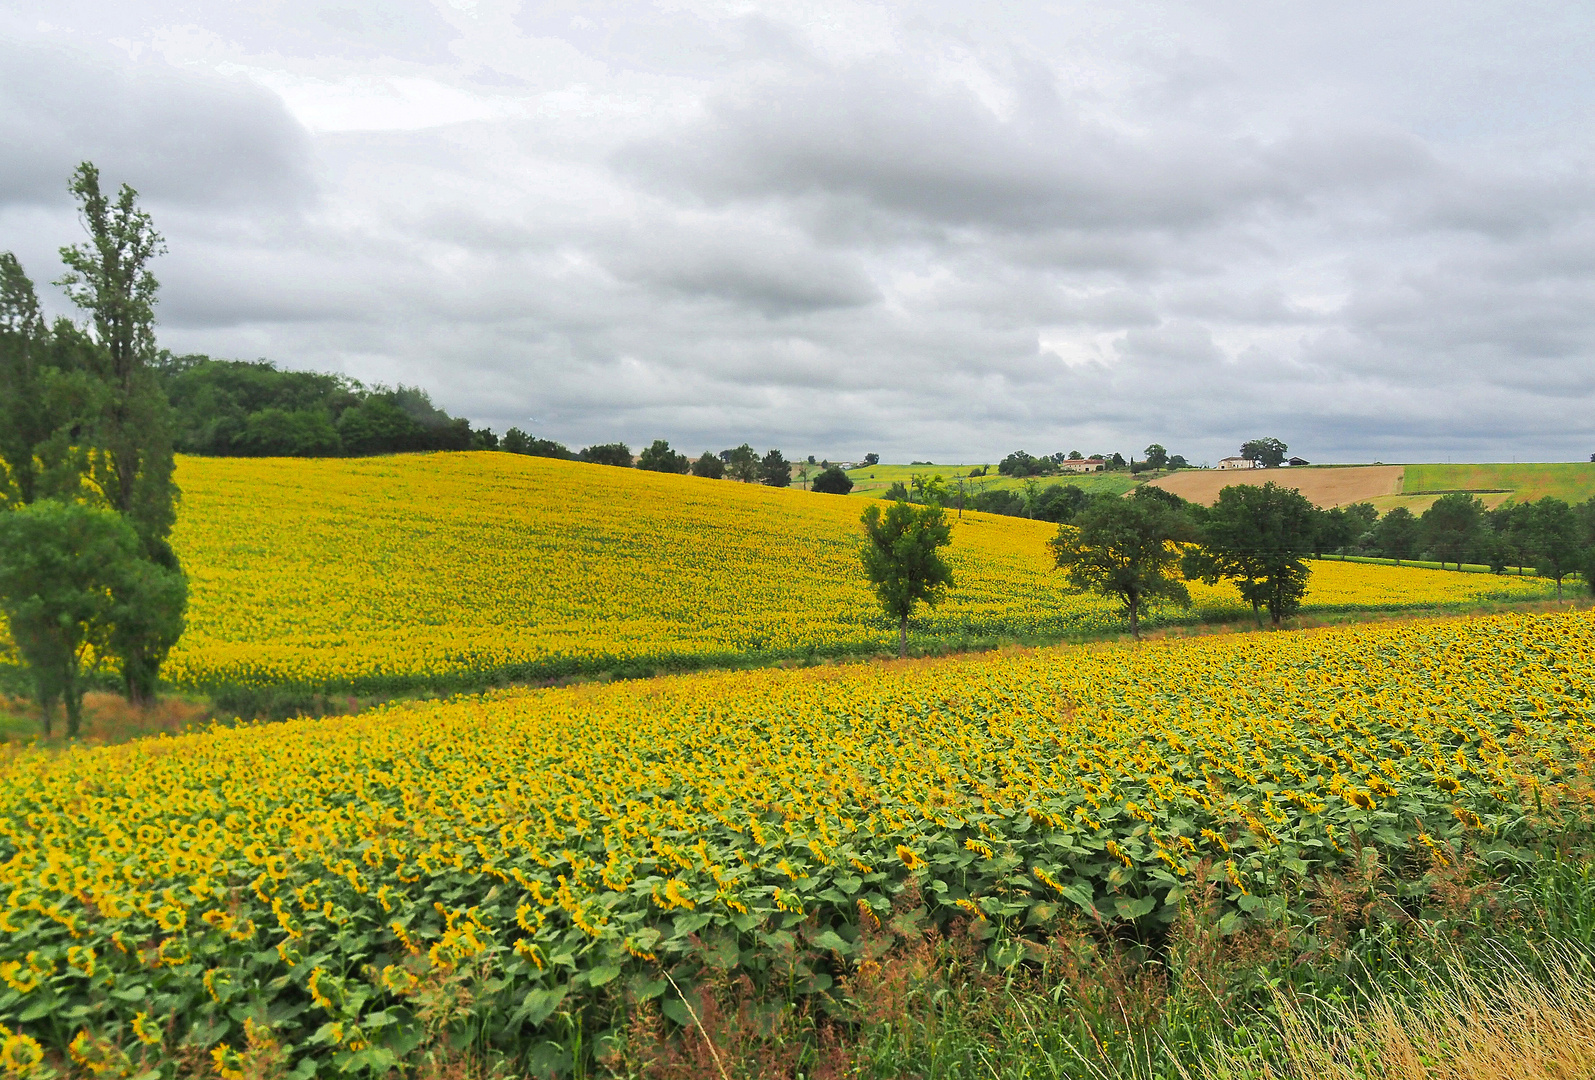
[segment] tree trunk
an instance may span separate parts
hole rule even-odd
[[[1262,625],[1260,606],[1255,600],[1252,604],[1254,615],[1254,619],[1258,628],[1261,629]]]
[[[1138,600],[1132,598],[1128,605],[1129,624],[1133,639],[1139,641],[1140,635],[1138,621]]]
[[[64,697],[68,738],[78,738],[80,731],[82,695],[75,684],[69,687]]]
[[[906,615],[901,618],[900,625],[900,659],[906,659],[906,624],[907,618]]]

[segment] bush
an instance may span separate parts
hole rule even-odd
[[[853,487],[853,482],[842,469],[836,466],[831,466],[820,473],[814,480],[812,484],[812,490],[816,492],[847,496]]]
[[[689,470],[689,461],[685,455],[673,450],[667,440],[657,439],[641,453],[636,466],[642,470],[678,474],[686,474]]]

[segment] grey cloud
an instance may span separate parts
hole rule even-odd
[[[164,63],[116,63],[113,54],[84,52],[60,47],[0,44],[0,146],[0,205],[19,202],[58,203],[66,201],[66,178],[81,160],[94,160],[110,183],[130,182],[150,201],[191,205],[294,204],[312,198],[315,188],[310,140],[275,96],[243,80],[173,69]]]

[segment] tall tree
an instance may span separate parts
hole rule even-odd
[[[1190,538],[1190,522],[1181,512],[1154,498],[1097,496],[1074,516],[1073,524],[1062,525],[1049,544],[1058,567],[1064,570],[1072,588],[1115,598],[1123,604],[1132,636],[1139,640],[1141,617],[1148,602],[1161,599],[1188,606],[1191,597],[1179,573],[1180,543]]]
[[[1558,601],[1562,598],[1562,580],[1582,563],[1584,554],[1584,546],[1578,515],[1572,506],[1560,499],[1546,496],[1534,504],[1530,527],[1531,547],[1537,572],[1542,576],[1555,579]]]
[[[1147,465],[1152,469],[1162,469],[1167,467],[1169,463],[1169,456],[1167,450],[1160,444],[1154,443],[1146,447],[1143,453]]]
[[[1271,482],[1260,485],[1233,485],[1223,489],[1213,507],[1206,513],[1200,535],[1200,546],[1186,552],[1183,563],[1186,576],[1212,584],[1223,578],[1234,581],[1261,626],[1260,608],[1266,606],[1274,626],[1299,609],[1311,571],[1304,558],[1312,549],[1314,541],[1314,507],[1298,490],[1283,488]]]
[[[899,622],[900,657],[906,657],[906,624],[920,601],[935,606],[953,583],[953,576],[939,549],[950,544],[951,525],[940,505],[915,506],[904,501],[892,501],[883,513],[879,502],[870,504],[861,517],[868,540],[860,551],[864,569],[884,610]]]
[[[1448,562],[1455,562],[1460,570],[1462,561],[1478,544],[1483,523],[1483,503],[1475,497],[1464,492],[1455,492],[1441,496],[1419,518],[1420,536],[1425,546],[1436,555],[1443,567]]]
[[[1420,540],[1419,520],[1405,507],[1398,506],[1386,512],[1379,520],[1374,530],[1374,541],[1379,551],[1386,557],[1393,558],[1398,563],[1415,558]]]
[[[770,449],[759,464],[759,478],[763,484],[775,487],[788,487],[791,483],[791,469],[790,464],[778,449]]]
[[[173,461],[170,410],[150,365],[156,356],[154,309],[159,285],[148,264],[167,249],[148,214],[139,207],[137,192],[124,183],[113,201],[101,191],[99,170],[86,161],[74,172],[69,188],[79,204],[79,217],[89,235],[88,242],[59,249],[67,271],[57,282],[78,307],[88,314],[104,367],[101,373],[108,395],[98,437],[104,464],[96,469],[96,481],[113,508],[129,517],[148,548],[164,542],[174,522],[177,493],[172,483]]]
[[[0,515],[0,608],[5,612],[15,645],[27,664],[44,717],[45,735],[50,734],[50,715],[57,700],[65,704],[68,736],[78,736],[86,669],[114,651],[113,640],[120,622],[128,619],[129,579],[151,565],[141,558],[139,538],[126,517],[106,508],[52,499],[43,499]]]
[[[1266,437],[1247,441],[1241,446],[1239,456],[1252,461],[1265,468],[1277,467],[1284,462],[1289,447],[1277,438]]]
[[[692,475],[705,478],[721,479],[725,476],[726,468],[724,461],[710,451],[705,451],[691,466]]]
[[[745,443],[735,448],[722,452],[721,457],[726,464],[728,473],[736,480],[746,483],[753,482],[759,478],[760,459],[749,443]]]
[[[688,473],[691,463],[684,454],[674,451],[666,440],[658,439],[642,451],[638,458],[637,466],[640,470],[682,474]]]
[[[135,591],[141,605],[170,605],[160,610],[141,608],[139,618],[125,618],[115,644],[122,656],[125,690],[130,701],[145,701],[154,694],[158,672],[182,628],[187,599],[186,578],[168,538],[175,519],[179,493],[173,481],[174,463],[171,410],[152,364],[156,357],[154,311],[159,285],[148,264],[166,248],[149,215],[139,207],[137,192],[124,183],[114,201],[101,191],[99,169],[86,161],[74,172],[70,187],[89,241],[59,250],[67,271],[57,282],[90,318],[104,399],[91,438],[97,449],[90,468],[92,479],[111,507],[126,516],[139,537],[143,555],[153,568],[138,576],[150,585]]]

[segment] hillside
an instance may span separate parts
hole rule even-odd
[[[1089,493],[1124,494],[1142,483],[1125,471],[1084,474],[1068,474],[1019,478],[997,474],[995,465],[988,465],[988,475],[965,480],[965,492],[971,496],[986,491],[1023,489],[1029,479],[1044,487],[1061,484],[1074,484]],[[982,466],[960,465],[911,465],[882,464],[874,466],[861,466],[847,473],[854,482],[852,497],[881,498],[894,483],[910,484],[914,475],[940,475],[956,492],[958,475],[967,476],[970,470]]]
[[[1574,504],[1595,497],[1595,463],[1567,463],[1422,464],[1357,466],[1315,466],[1268,470],[1185,470],[1150,482],[1192,501],[1211,506],[1222,488],[1237,483],[1259,484],[1270,481],[1298,489],[1317,505],[1325,508],[1367,501],[1383,512],[1400,505],[1419,515],[1444,493],[1462,491],[1473,493],[1489,508],[1510,500],[1525,502],[1552,495]]]
[[[1269,481],[1296,489],[1317,505],[1327,507],[1372,500],[1402,491],[1403,466],[1355,466],[1351,467],[1304,467],[1262,470],[1184,470],[1149,482],[1193,502],[1212,505],[1224,487],[1236,484],[1261,484]]]
[[[179,459],[184,498],[174,539],[193,580],[189,627],[167,670],[172,680],[187,686],[274,685],[368,693],[423,687],[454,688],[587,671],[711,665],[751,658],[803,657],[887,647],[893,630],[872,600],[857,565],[859,502],[841,497],[500,453],[454,453],[353,459]],[[1053,525],[969,512],[955,522],[951,557],[957,581],[945,604],[911,623],[913,641],[1054,637],[1118,630],[1123,621],[1112,603],[1068,593],[1045,548]],[[1308,609],[1399,608],[1542,596],[1538,581],[1326,562],[1315,567]],[[1244,612],[1232,587],[1193,585],[1194,610],[1162,612],[1152,622],[1237,616]]]

